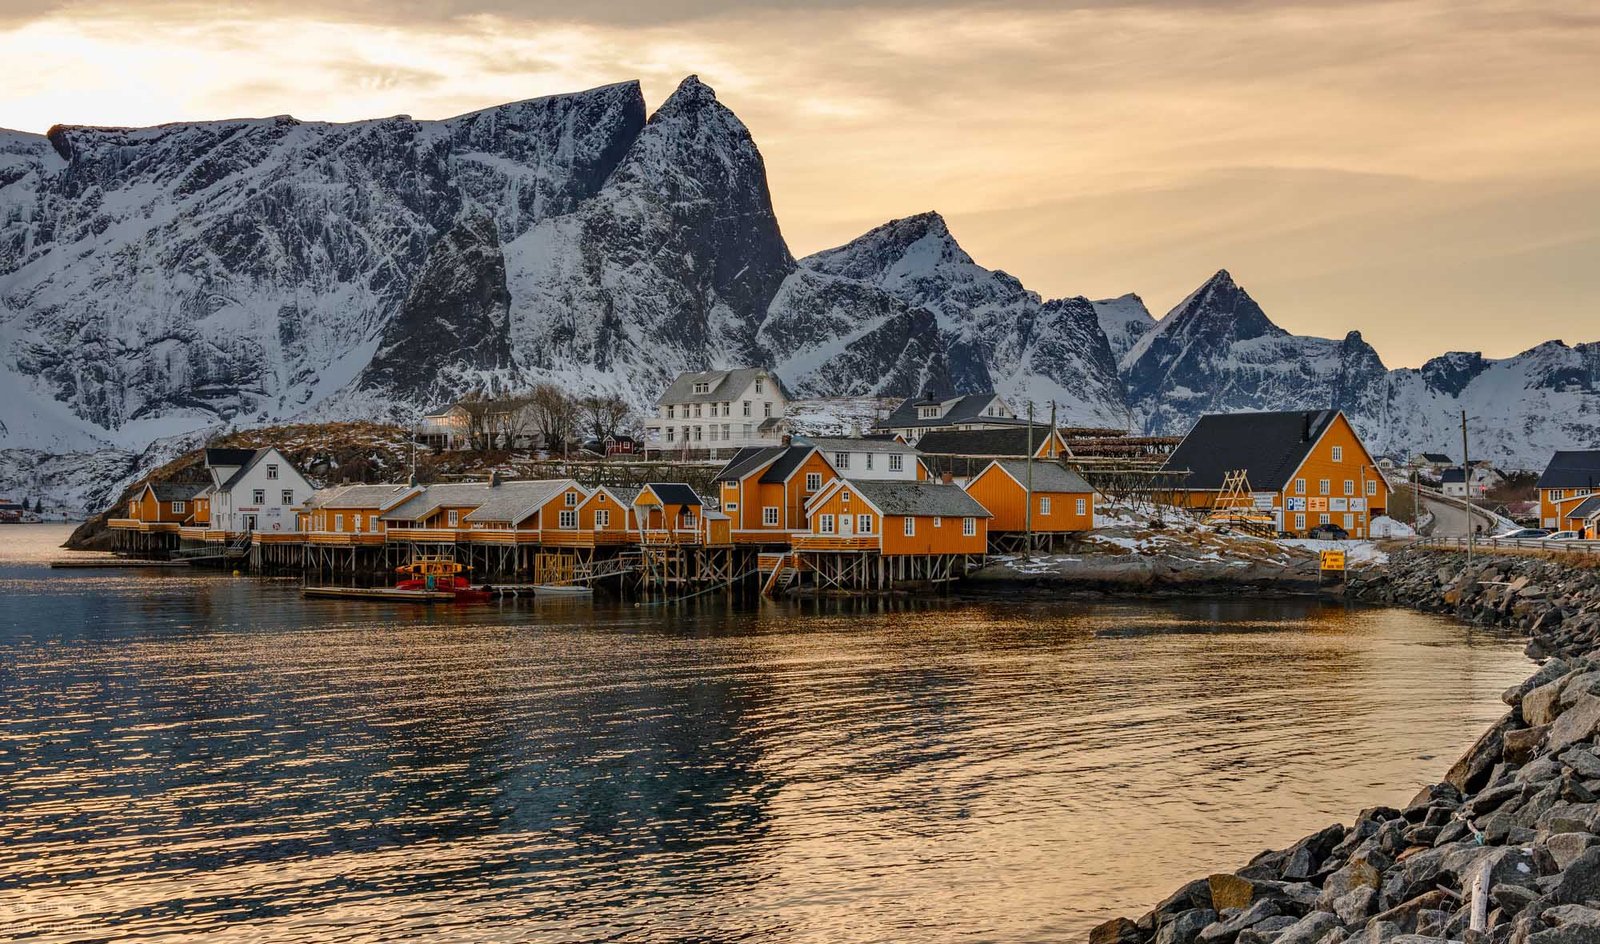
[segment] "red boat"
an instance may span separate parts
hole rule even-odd
[[[464,574],[471,569],[449,558],[423,557],[396,568],[396,572],[406,576],[396,584],[396,589],[453,593],[455,602],[478,602],[490,600],[490,594],[487,588],[480,586],[473,586]]]

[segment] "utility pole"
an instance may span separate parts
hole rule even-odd
[[[1033,511],[1032,464],[1033,452],[1034,406],[1031,399],[1028,404],[1027,421],[1027,455],[1025,459],[1025,540],[1024,559],[1031,559],[1033,535],[1032,523]]]
[[[1469,568],[1472,564],[1475,535],[1473,526],[1470,487],[1466,488],[1465,504],[1466,508],[1467,546],[1467,564]],[[1467,416],[1464,408],[1461,412],[1461,427],[1463,447],[1463,480],[1464,486],[1471,481],[1469,472],[1470,464]]]

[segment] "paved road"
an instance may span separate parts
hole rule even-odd
[[[1487,536],[1498,532],[1499,525],[1492,515],[1474,508],[1470,514],[1471,525],[1468,511],[1457,501],[1442,499],[1431,495],[1424,491],[1419,493],[1424,509],[1433,514],[1434,520],[1430,535],[1444,537],[1465,537],[1474,524],[1482,527],[1480,534]]]

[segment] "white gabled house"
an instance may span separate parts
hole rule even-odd
[[[743,447],[779,445],[786,426],[785,415],[791,398],[778,376],[762,367],[681,373],[657,401],[656,414],[645,423],[647,448],[663,451],[706,451],[726,454]]]
[[[246,533],[258,531],[297,531],[300,506],[313,495],[314,488],[275,446],[261,449],[208,448],[205,452],[205,466],[212,478],[210,495],[210,528],[231,533]]]

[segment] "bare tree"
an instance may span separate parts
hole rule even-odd
[[[533,421],[543,439],[544,447],[553,451],[562,449],[578,429],[580,418],[580,410],[576,400],[556,385],[548,383],[540,383],[531,390],[530,403]]]
[[[583,423],[587,432],[596,439],[601,440],[618,433],[628,421],[631,415],[631,408],[626,400],[618,394],[593,394],[580,399],[579,405]]]

